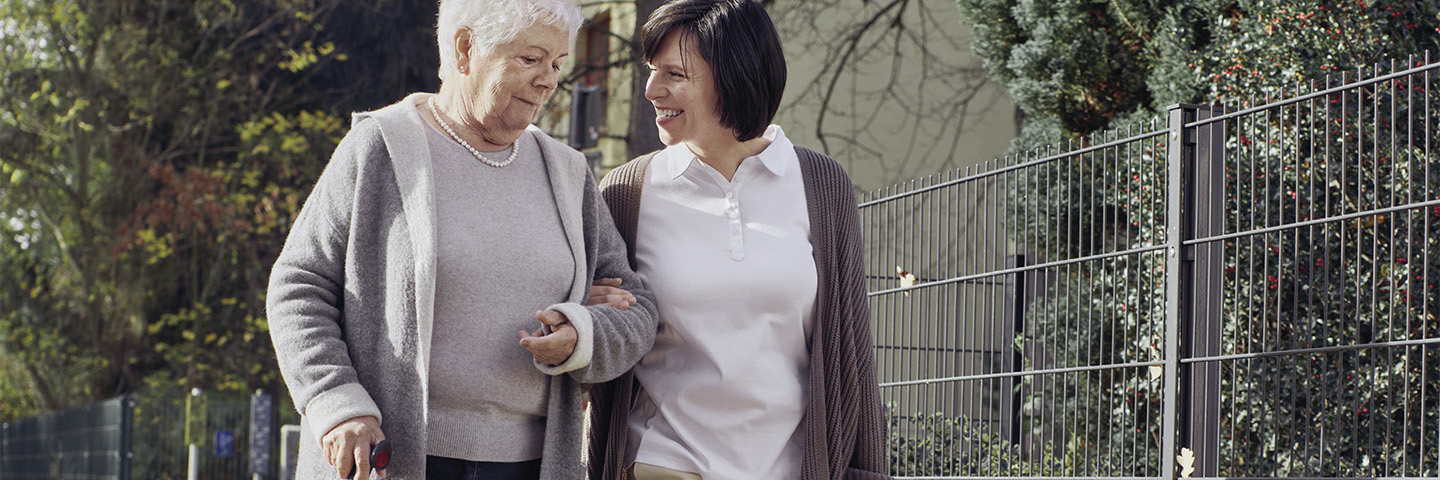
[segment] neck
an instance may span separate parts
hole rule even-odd
[[[772,141],[762,136],[743,142],[734,139],[727,131],[726,139],[715,142],[702,142],[686,143],[687,148],[703,162],[722,174],[727,181],[732,180],[741,163],[747,158],[757,155],[768,147]]]
[[[448,124],[455,132],[474,148],[483,152],[495,152],[505,150],[523,134],[524,130],[505,129],[482,123],[480,119],[474,115],[469,107],[473,102],[465,98],[463,94],[452,94],[443,88],[435,95],[434,100],[444,123]],[[428,107],[421,110],[428,113]]]

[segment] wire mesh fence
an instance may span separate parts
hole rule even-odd
[[[1163,229],[1164,131],[1153,125],[1105,143],[990,163],[866,196],[861,203],[870,257],[871,286],[880,381],[886,402],[891,405],[892,475],[919,478],[959,476],[1155,476],[1159,427],[1143,420],[1158,416],[1155,339],[1164,329],[1163,303],[1155,293],[1163,277],[1154,267],[1163,263],[1153,238]],[[1099,231],[1080,227],[1093,221],[1116,226]],[[1123,337],[1145,341],[1116,342]]]
[[[231,479],[252,478],[250,430],[252,400],[242,395],[201,395],[190,400],[188,411],[186,395],[174,389],[146,391],[89,405],[9,422],[0,431],[0,479],[139,479],[156,480],[188,478],[190,442],[186,437],[188,423],[192,440],[198,448],[197,479]],[[266,444],[270,454],[259,471],[263,478],[278,478],[280,447],[277,427],[268,430],[275,437]],[[298,415],[283,396],[272,419],[275,425],[299,423]]]
[[[926,178],[861,196],[878,371],[891,429],[892,473],[901,478],[1038,477],[1171,478],[1180,477],[1433,477],[1440,474],[1440,324],[1434,317],[1440,235],[1430,223],[1440,219],[1440,192],[1430,185],[1440,179],[1440,165],[1432,150],[1440,117],[1437,68],[1427,57],[1342,75],[1284,98],[1233,106],[1174,106],[1166,119],[1069,144]]]
[[[129,431],[131,419],[128,403],[124,397],[4,423],[0,428],[0,479],[59,479],[92,478],[129,479]]]
[[[1182,361],[1213,372],[1204,388],[1219,388],[1215,408],[1222,420],[1201,440],[1220,453],[1205,469],[1218,476],[1435,477],[1440,446],[1440,324],[1435,319],[1437,296],[1435,286],[1440,233],[1433,224],[1440,215],[1440,166],[1433,152],[1440,111],[1440,81],[1430,60],[1413,58],[1346,73],[1306,86],[1293,97],[1186,125],[1224,141],[1225,153],[1214,183],[1225,213],[1211,230],[1184,243],[1219,254],[1202,266],[1224,287],[1195,302],[1198,325],[1219,342]]]

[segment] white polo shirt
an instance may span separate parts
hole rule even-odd
[[[707,480],[799,478],[801,459],[800,428],[808,379],[808,344],[817,289],[817,277],[809,236],[809,220],[798,156],[780,128],[772,124],[764,135],[773,141],[761,154],[743,160],[731,182],[693,155],[682,143],[657,153],[648,168],[637,222],[636,245],[637,273],[656,298],[661,322],[653,348],[634,369],[645,390],[631,412],[628,460],[699,474]]]

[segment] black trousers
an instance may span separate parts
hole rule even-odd
[[[445,457],[427,456],[426,464],[427,480],[539,480],[541,460],[536,460],[520,462],[492,462],[470,461]]]

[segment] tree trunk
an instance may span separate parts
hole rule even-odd
[[[25,361],[25,369],[30,377],[31,383],[40,398],[42,408],[46,411],[54,411],[62,408],[61,402],[57,399],[37,367],[32,363]]]

